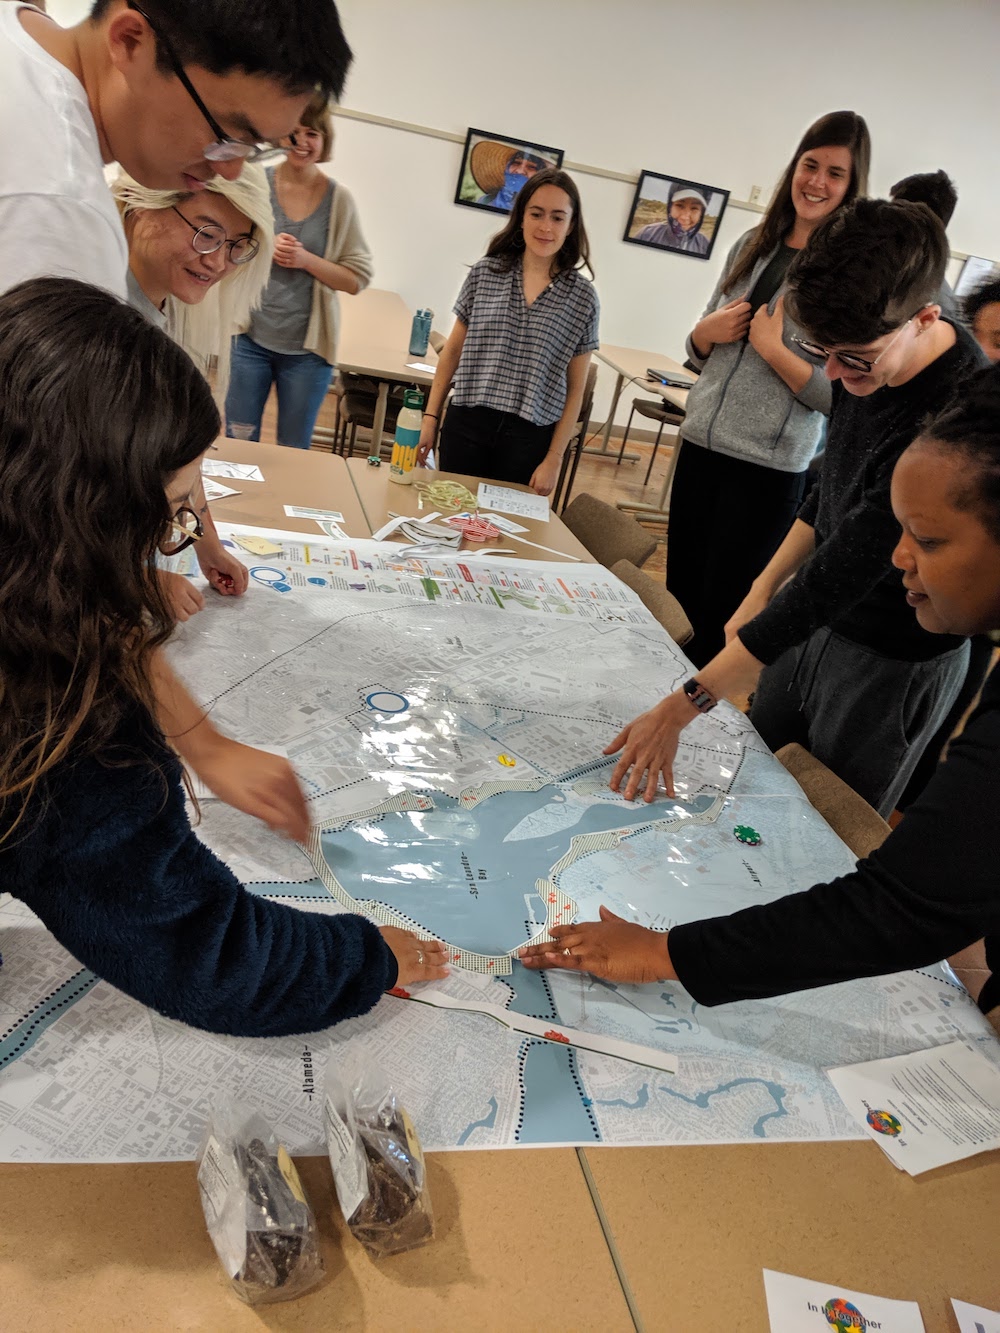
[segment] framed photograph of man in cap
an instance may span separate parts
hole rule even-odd
[[[625,241],[706,259],[710,257],[729,196],[729,191],[707,185],[643,170],[638,182],[624,237]]]
[[[455,203],[496,212],[509,213],[517,194],[529,178],[544,168],[562,166],[564,150],[470,128],[467,136],[455,198]]]

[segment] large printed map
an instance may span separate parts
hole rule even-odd
[[[364,911],[378,922],[403,924],[449,943],[454,965],[447,982],[385,997],[371,1014],[308,1037],[249,1041],[200,1033],[161,1017],[81,968],[22,905],[0,894],[0,1160],[162,1160],[194,1156],[212,1090],[223,1087],[259,1107],[293,1152],[322,1151],[321,1089],[324,1066],[347,1042],[363,1047],[387,1072],[431,1149],[570,1143],[661,1143],[860,1137],[822,1070],[965,1037],[992,1053],[987,1024],[944,966],[780,999],[703,1009],[678,985],[614,986],[570,973],[526,973],[512,955],[556,921],[595,916],[600,904],[655,928],[763,902],[852,868],[852,859],[739,713],[726,704],[688,728],[677,760],[678,797],[631,805],[609,791],[602,748],[622,725],[678,683],[690,668],[631,592],[600,567],[461,558],[418,561],[387,545],[287,539],[278,554],[254,565],[250,593],[239,601],[215,598],[176,637],[173,661],[221,727],[244,742],[285,748],[307,789],[315,835],[305,851],[214,800],[204,802],[199,833],[257,893],[312,911]],[[732,830],[747,823],[762,834],[759,847],[738,842]]]

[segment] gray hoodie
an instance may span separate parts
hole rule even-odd
[[[682,439],[724,454],[786,472],[804,472],[825,438],[825,418],[831,409],[832,387],[822,367],[816,367],[800,393],[796,395],[747,341],[715,345],[706,360],[697,353],[689,336],[686,346],[688,357],[701,373],[688,396]],[[719,281],[702,317],[749,292],[775,251],[760,258],[738,291],[724,291]],[[754,233],[744,234],[730,250],[723,271],[723,277]],[[803,331],[785,314],[783,340],[786,346],[795,351],[792,339]],[[773,311],[780,292],[772,300],[768,310]]]

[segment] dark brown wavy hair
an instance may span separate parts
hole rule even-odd
[[[138,705],[154,714],[150,655],[168,638],[173,622],[155,573],[155,556],[171,517],[164,487],[172,475],[198,458],[219,433],[219,418],[208,384],[182,349],[127,305],[106,292],[71,279],[43,278],[21,283],[0,298],[0,843],[13,833],[41,779],[70,754],[95,754],[107,747],[124,715]]]
[[[572,221],[565,241],[553,260],[554,276],[573,270],[585,268],[594,276],[590,258],[589,243],[583,220],[581,200],[577,186],[569,174],[558,168],[548,168],[531,176],[517,195],[506,226],[492,237],[487,247],[486,256],[497,260],[500,268],[511,269],[524,253],[523,226],[526,208],[533,194],[544,185],[553,185],[564,191],[570,198],[572,210]]]
[[[852,111],[838,111],[822,116],[805,131],[781,178],[761,223],[736,258],[731,269],[725,275],[722,289],[731,293],[742,283],[747,281],[757,261],[773,251],[791,231],[796,216],[791,193],[791,183],[799,158],[806,153],[820,148],[843,147],[850,151],[852,162],[851,178],[841,208],[858,197],[867,195],[871,148],[868,129],[863,117]]]

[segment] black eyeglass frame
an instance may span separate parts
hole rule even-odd
[[[845,368],[869,374],[887,352],[909,324],[928,306],[926,302],[901,324],[886,347],[872,360],[854,353],[830,350],[817,343],[794,336],[790,339],[811,358],[824,364],[833,355]]]
[[[197,92],[182,65],[170,40],[157,26],[141,6],[132,0],[126,0],[127,6],[143,17],[160,43],[176,75],[198,108],[216,138],[202,150],[207,161],[223,161],[242,160],[250,162],[259,162],[276,157],[284,151],[279,145],[271,143],[251,144],[228,135],[214,118]],[[296,138],[293,134],[288,136],[288,142],[294,147]]]
[[[170,207],[194,232],[191,243],[195,253],[202,254],[216,253],[224,246],[229,247],[229,261],[237,266],[250,262],[259,253],[260,243],[252,234],[235,238],[228,238],[220,224],[215,223],[198,226],[188,219],[175,204]],[[198,235],[208,231],[210,227],[223,231],[223,239],[210,250],[198,250],[195,241]],[[233,255],[233,246],[246,245],[250,252],[236,259]]]

